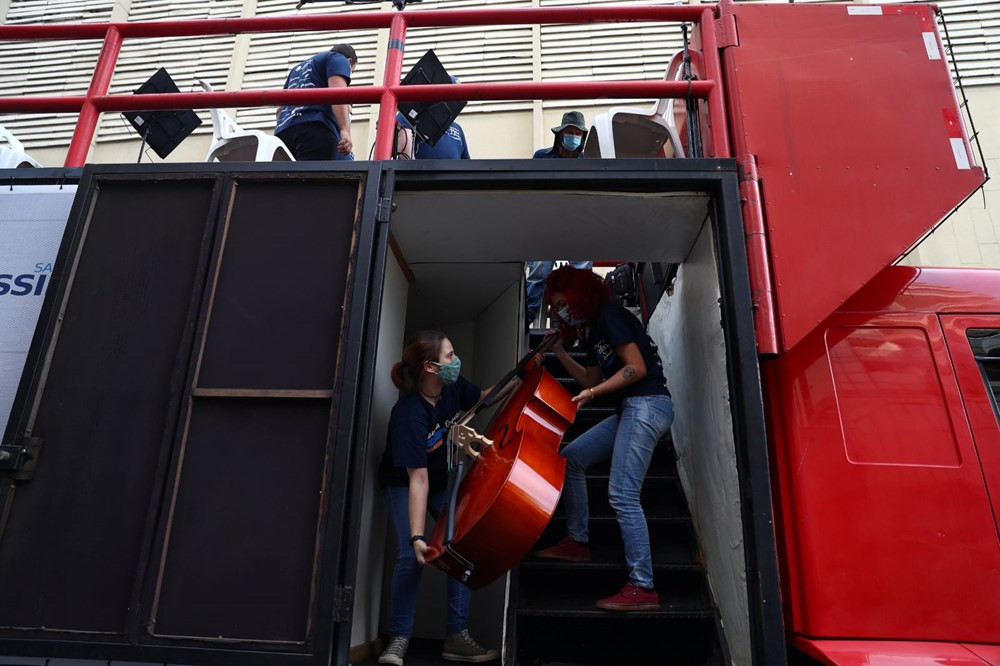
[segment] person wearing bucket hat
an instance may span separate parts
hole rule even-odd
[[[579,111],[570,111],[563,114],[561,124],[550,129],[555,135],[554,144],[551,149],[540,149],[534,153],[533,159],[573,159],[581,157],[583,150],[583,143],[588,132],[583,113]],[[525,309],[525,326],[528,330],[540,312],[547,277],[554,270],[555,261],[529,261],[527,267]],[[593,261],[575,261],[569,263],[572,267],[585,270],[592,270]]]
[[[563,114],[561,124],[550,129],[555,135],[552,148],[548,149],[543,148],[536,151],[533,156],[534,159],[572,159],[579,158],[582,154],[584,141],[588,132],[583,113],[579,111],[570,111]]]

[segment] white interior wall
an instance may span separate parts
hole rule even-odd
[[[520,264],[511,265],[512,271],[517,278],[502,295],[492,302],[475,321],[477,360],[470,379],[483,388],[491,386],[509,371],[518,358],[521,335],[519,312],[523,311],[521,296],[523,289],[520,277],[522,272]],[[470,622],[471,633],[486,646],[497,647],[501,645],[503,635],[508,574],[500,578],[474,593]],[[472,423],[482,433],[493,414],[494,410],[485,410]]]
[[[741,666],[751,664],[750,639],[742,523],[729,388],[726,370],[726,348],[721,322],[721,296],[711,226],[706,222],[687,260],[679,269],[672,296],[661,299],[647,328],[659,348],[675,406],[675,418],[672,433],[682,483],[694,520],[714,597],[718,604],[733,663]]]
[[[494,300],[473,316],[460,321],[449,321],[441,313],[443,296],[420,284],[420,271],[416,270],[417,282],[408,287],[408,297],[403,303],[406,335],[421,329],[432,328],[448,335],[462,361],[462,375],[484,388],[495,382],[513,366],[518,354],[520,338],[518,325],[521,302],[521,264],[511,264],[509,270],[511,283]],[[477,640],[491,647],[500,646],[502,636],[507,577],[503,577],[473,594],[470,616],[470,629]],[[444,637],[446,618],[446,576],[429,566],[421,581],[413,636],[440,639]],[[383,535],[384,577],[378,578],[377,570],[371,569],[374,578],[383,584],[381,615],[383,626],[387,626],[390,611],[389,590],[391,579],[393,543]],[[377,449],[370,462],[370,484],[376,488],[370,494],[378,495],[375,471],[383,449],[389,412],[397,397],[389,381],[392,395],[384,410],[381,437],[370,439],[370,446]],[[402,311],[386,318],[388,303],[384,303],[380,334],[379,355],[383,354],[382,337],[386,326],[398,324]],[[473,268],[456,265],[454,279],[477,281]],[[397,360],[403,343],[401,332],[395,348],[387,347],[385,353]],[[366,641],[355,635],[352,639],[352,646]],[[482,268],[495,275],[496,265]],[[364,523],[374,525],[387,525],[385,518],[378,523]],[[380,362],[377,367],[378,377],[383,377]],[[433,521],[428,521],[428,532],[433,529]],[[387,369],[394,361],[385,360]],[[368,603],[375,604],[376,593]],[[368,609],[377,616],[380,611]],[[372,636],[378,634],[376,624]],[[362,560],[367,556],[362,549]]]
[[[362,505],[362,529],[359,536],[359,557],[355,593],[351,645],[358,646],[373,640],[378,636],[383,577],[388,529],[387,513],[377,482],[378,465],[384,449],[390,412],[398,397],[398,392],[390,378],[391,367],[399,360],[404,342],[404,320],[407,307],[408,286],[401,269],[395,261],[387,261],[382,298],[381,319],[376,352],[369,436]]]

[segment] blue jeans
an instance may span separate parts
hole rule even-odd
[[[532,323],[539,313],[545,290],[545,282],[555,265],[555,261],[537,261],[528,263],[528,273],[526,281],[526,323]],[[569,262],[572,267],[588,270],[592,270],[593,261]]]
[[[387,504],[396,539],[397,556],[392,577],[390,635],[408,637],[412,635],[418,590],[423,566],[418,563],[409,539],[411,535],[408,515],[409,489],[404,486],[388,486],[382,490]],[[447,579],[448,599],[447,628],[448,635],[467,629],[471,592],[469,588],[449,575]],[[430,494],[428,498],[428,510],[435,519],[440,515],[446,499],[445,488]]]
[[[640,502],[641,489],[656,445],[668,431],[673,419],[673,403],[668,395],[656,395],[624,398],[621,414],[610,416],[566,446],[561,453],[567,460],[564,495],[569,537],[580,543],[588,542],[589,508],[585,472],[590,466],[610,458],[612,462],[608,490],[609,503],[616,513],[624,544],[625,560],[631,582],[645,588],[653,588],[653,574],[648,528]]]

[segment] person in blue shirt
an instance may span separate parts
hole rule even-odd
[[[448,473],[445,440],[449,429],[461,415],[490,391],[480,389],[460,375],[461,362],[448,338],[439,331],[422,331],[412,336],[405,345],[401,360],[392,367],[391,379],[402,394],[390,414],[386,448],[379,467],[379,484],[388,507],[396,542],[397,555],[391,585],[390,641],[377,663],[401,666],[412,634],[419,583],[428,548],[424,533],[427,512],[437,519],[445,504]],[[480,663],[499,659],[499,652],[481,647],[468,633],[468,618],[471,592],[462,582],[448,576],[447,638],[441,656],[446,660]]]
[[[282,106],[277,109],[275,135],[284,142],[297,161],[325,160],[353,160],[353,147],[350,129],[350,104],[345,104],[328,105]],[[350,83],[352,74],[357,64],[356,52],[349,44],[338,44],[329,51],[312,56],[293,67],[287,76],[284,88],[290,89],[347,87]]]
[[[561,124],[550,129],[555,136],[552,148],[541,148],[533,154],[533,159],[576,159],[582,156],[584,142],[588,132],[583,113],[579,111],[570,111],[563,114]]]
[[[608,500],[617,517],[623,542],[628,579],[619,592],[596,602],[597,608],[616,611],[639,611],[659,609],[659,597],[654,585],[648,528],[640,502],[641,491],[655,447],[669,430],[673,420],[673,405],[656,346],[637,317],[613,300],[605,282],[593,272],[563,266],[550,274],[545,289],[564,339],[581,339],[587,356],[582,366],[558,342],[552,351],[582,389],[572,400],[581,407],[594,398],[609,396],[614,402],[617,411],[566,445],[560,453],[567,461],[563,497],[568,535],[555,545],[535,554],[539,557],[589,563],[588,530],[589,515],[586,468],[605,460],[611,460],[608,488]]]
[[[419,138],[414,132],[411,124],[402,113],[397,113],[397,123],[400,129],[397,141],[397,155],[407,159],[471,159],[464,131],[457,122],[453,122],[438,141],[432,146]],[[451,76],[452,83],[458,84],[458,78]]]

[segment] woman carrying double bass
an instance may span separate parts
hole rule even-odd
[[[486,393],[460,375],[461,363],[450,340],[442,332],[424,331],[412,336],[406,343],[401,360],[392,368],[392,381],[402,394],[392,410],[388,426],[387,444],[379,469],[379,483],[388,508],[396,538],[397,556],[392,577],[391,598],[390,642],[378,660],[380,664],[402,665],[413,628],[419,582],[427,552],[426,519],[428,512],[437,520],[446,501],[447,465],[445,441],[448,430],[462,413],[472,407]],[[468,619],[471,591],[462,583],[450,576],[447,581],[448,595],[447,635],[442,654],[444,660],[480,663],[499,659],[499,652],[481,647],[468,632]]]
[[[601,278],[592,272],[567,266],[552,271],[546,282],[546,296],[564,339],[581,339],[586,352],[586,366],[576,362],[559,342],[554,348],[555,355],[583,390],[572,399],[581,407],[594,398],[611,394],[616,402],[616,412],[565,446],[561,453],[567,459],[566,478],[562,496],[566,510],[568,535],[555,545],[535,554],[539,557],[572,561],[590,561],[588,526],[589,514],[585,470],[595,464],[611,458],[608,497],[617,517],[623,540],[628,579],[619,592],[596,602],[598,608],[619,611],[656,610],[660,604],[654,585],[648,528],[640,502],[641,489],[657,442],[668,432],[673,419],[673,406],[656,346],[636,317],[620,305],[612,302],[610,292]]]

